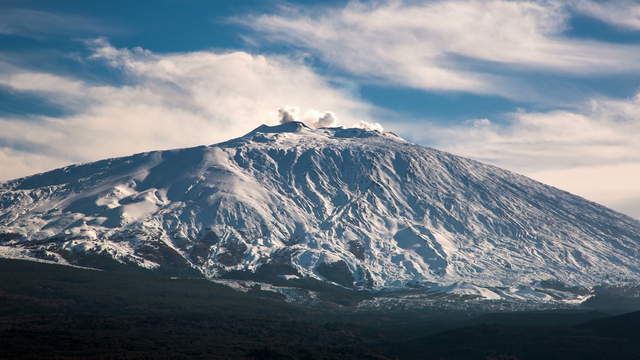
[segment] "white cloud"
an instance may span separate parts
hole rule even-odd
[[[24,175],[33,173],[35,168],[38,170],[64,166],[68,164],[68,160],[57,158],[53,156],[38,153],[21,151],[13,148],[0,146],[0,169],[2,169],[0,176],[4,179],[16,178]]]
[[[49,73],[39,73],[23,70],[0,73],[0,84],[15,91],[32,92],[68,109],[71,114],[61,117],[36,116],[29,119],[0,117],[0,145],[4,144],[0,158],[0,170],[0,180],[25,175],[73,162],[81,162],[151,150],[209,144],[242,135],[263,123],[278,123],[278,109],[287,104],[295,104],[306,111],[313,109],[332,109],[348,124],[367,117],[370,107],[362,103],[346,90],[330,84],[303,64],[283,58],[254,55],[243,52],[218,53],[210,51],[170,54],[157,54],[141,49],[118,49],[101,40],[92,43],[95,61],[106,61],[109,65],[127,73],[127,84],[121,86],[98,84]]]
[[[507,124],[494,123],[486,119],[473,120],[459,126],[450,127],[405,125],[396,127],[398,131],[415,141],[432,144],[436,147],[503,167],[532,177],[542,182],[556,186],[640,218],[640,137],[640,93],[633,98],[625,100],[595,99],[586,104],[582,112],[555,111],[540,113],[514,113]]]
[[[433,90],[449,90],[502,95],[511,98],[531,97],[531,92],[505,75],[504,64],[513,70],[534,69],[584,75],[603,73],[636,71],[640,69],[640,47],[635,45],[614,45],[601,42],[571,39],[563,36],[569,15],[569,9],[560,1],[456,0],[419,2],[398,0],[368,3],[352,2],[342,8],[285,8],[279,15],[259,15],[243,20],[245,24],[258,31],[257,36],[298,46],[316,53],[324,60],[356,75],[410,87]],[[477,62],[502,64],[501,75],[491,74],[480,69]]]
[[[606,205],[618,211],[640,219],[640,193],[638,182],[640,175],[640,162],[631,162],[609,165],[594,165],[563,169],[547,170],[528,173],[530,177],[580,195],[586,198]]]
[[[623,28],[627,28],[633,30],[640,30],[640,3],[632,0],[598,1],[588,0],[575,0],[573,3],[575,10],[589,16],[600,20]]]

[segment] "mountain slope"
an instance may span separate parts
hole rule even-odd
[[[96,255],[147,268],[189,268],[211,278],[246,272],[283,279],[313,278],[349,287],[388,288],[423,286],[460,295],[503,298],[551,300],[562,297],[568,288],[634,281],[640,278],[640,222],[579,197],[498,168],[407,142],[392,134],[358,129],[329,128],[311,129],[301,123],[293,122],[271,127],[264,125],[240,138],[211,146],[147,153],[73,166],[0,184],[0,250],[5,257],[26,257],[81,264],[83,258]],[[545,291],[532,290],[532,284],[544,284]]]

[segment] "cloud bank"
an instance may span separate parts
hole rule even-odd
[[[152,150],[210,144],[242,135],[263,123],[277,123],[279,116],[277,109],[292,103],[303,109],[329,109],[339,114],[346,123],[352,123],[367,117],[371,107],[363,103],[348,91],[330,84],[303,64],[282,57],[255,55],[244,52],[220,52],[206,51],[171,54],[156,54],[140,48],[128,49],[115,48],[104,40],[96,40],[89,43],[92,50],[91,60],[105,62],[111,69],[126,73],[127,83],[122,85],[99,84],[50,73],[35,72],[16,68],[0,73],[0,85],[16,92],[35,94],[64,108],[69,115],[58,117],[34,115],[28,117],[8,116],[0,117],[0,155],[1,181],[72,163],[82,162]],[[315,118],[319,126],[332,123],[337,117],[331,113],[323,113]]]
[[[471,120],[462,125],[446,127],[432,125],[420,126],[413,124],[398,125],[397,130],[415,141],[432,144],[436,147],[522,173],[540,181],[572,192],[631,215],[640,218],[640,142],[640,93],[628,100],[594,99],[585,104],[582,111],[519,112],[512,114],[508,123],[496,123],[486,119]]]

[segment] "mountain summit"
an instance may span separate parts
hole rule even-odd
[[[147,153],[62,168],[0,184],[0,256],[82,265],[126,264],[150,269],[199,273],[210,279],[233,277],[288,280],[311,279],[355,289],[383,289],[424,288],[491,299],[507,298],[532,300],[574,299],[565,289],[637,280],[640,276],[640,222],[602,206],[506,170],[408,142],[391,133],[352,128],[310,128],[296,121],[274,126],[263,125],[244,136],[215,145]],[[539,284],[555,284],[542,292]]]

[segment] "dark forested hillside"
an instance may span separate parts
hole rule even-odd
[[[285,303],[279,296],[257,289],[246,294],[200,279],[173,279],[138,271],[96,271],[16,260],[0,260],[0,359],[225,359],[234,358],[257,359],[525,359],[632,359],[640,356],[636,326],[639,312],[611,317],[603,313],[591,311],[526,312],[487,314],[422,310],[401,312],[359,311],[349,306],[333,306],[309,307]]]

